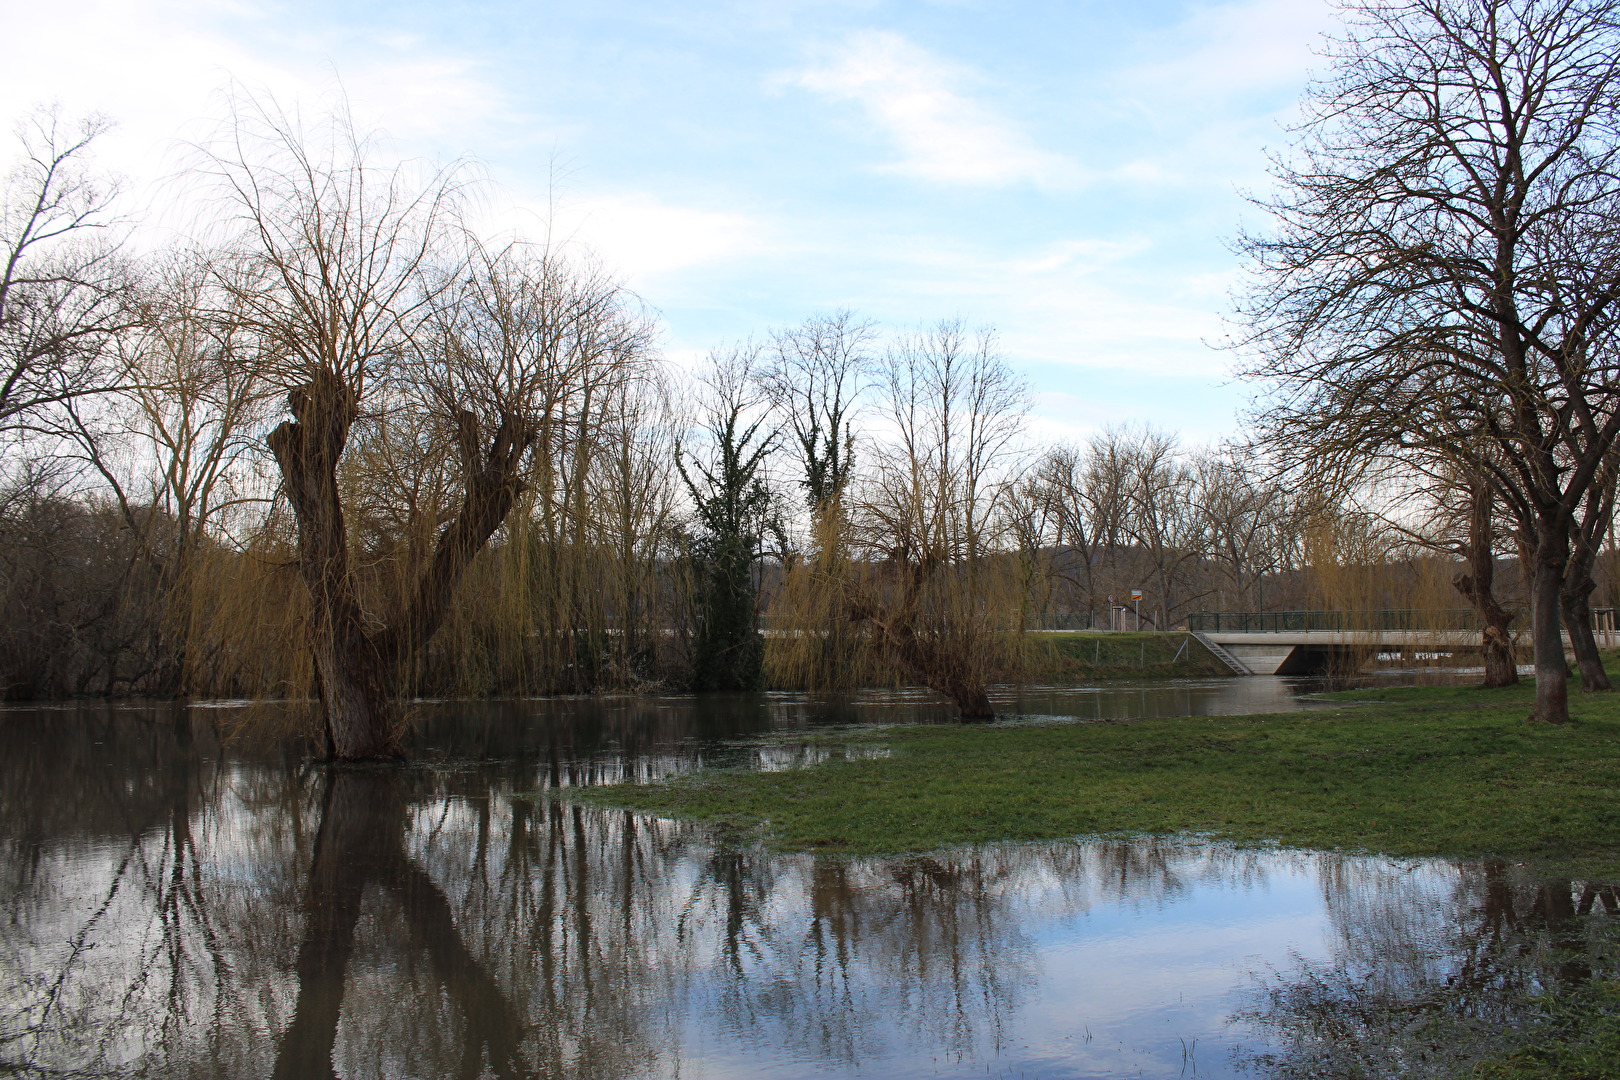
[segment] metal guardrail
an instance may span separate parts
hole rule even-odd
[[[1471,609],[1391,609],[1360,611],[1325,611],[1201,612],[1187,616],[1188,631],[1204,633],[1267,633],[1325,631],[1468,631],[1481,629],[1476,613]]]

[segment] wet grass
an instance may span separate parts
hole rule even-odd
[[[1620,694],[1572,695],[1573,724],[1559,728],[1527,724],[1531,686],[1491,691],[1455,686],[1384,689],[1336,695],[1344,707],[1298,714],[1032,725],[896,727],[865,734],[828,736],[844,743],[876,741],[892,751],[885,759],[835,761],[791,772],[712,771],[663,783],[596,788],[570,797],[714,823],[728,833],[757,837],[775,849],[860,854],[915,852],[969,844],[1099,835],[1201,833],[1241,842],[1379,852],[1397,856],[1493,857],[1587,878],[1620,878]]]
[[[1523,1046],[1477,1065],[1470,1075],[1475,1080],[1611,1080],[1620,1075],[1620,981],[1596,980],[1553,993],[1540,1003],[1541,1019],[1528,1031],[1531,1037]]]

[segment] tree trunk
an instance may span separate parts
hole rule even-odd
[[[905,624],[898,635],[885,628],[885,632],[896,646],[895,654],[920,682],[950,699],[959,709],[962,719],[973,721],[994,720],[996,715],[983,680],[971,655],[963,655],[967,650],[955,650],[919,636],[913,627]]]
[[[1588,497],[1583,518],[1574,532],[1572,549],[1561,594],[1562,611],[1581,674],[1581,689],[1585,692],[1611,691],[1613,687],[1605,670],[1593,631],[1590,597],[1596,587],[1593,571],[1599,548],[1613,513],[1614,480],[1606,477]]]
[[[308,633],[330,757],[341,761],[399,759],[401,724],[396,701],[400,664],[422,650],[444,621],[461,574],[505,518],[523,487],[518,474],[534,439],[527,427],[508,416],[487,440],[474,415],[464,411],[457,417],[466,488],[458,513],[445,527],[404,611],[392,627],[370,631],[353,576],[336,470],[356,411],[352,390],[333,374],[323,373],[287,395],[293,419],[278,426],[267,440],[279,466],[297,525],[299,570],[311,598]]]
[[[1512,616],[1497,603],[1494,593],[1494,531],[1492,527],[1492,501],[1490,487],[1477,479],[1470,486],[1471,507],[1468,542],[1468,572],[1454,579],[1454,585],[1470,602],[1480,619],[1482,630],[1481,647],[1485,669],[1483,687],[1498,688],[1517,684],[1518,678],[1512,638],[1508,628]]]
[[[1578,557],[1571,564],[1560,598],[1563,617],[1578,664],[1583,692],[1597,692],[1612,691],[1613,687],[1604,667],[1593,630],[1589,596],[1596,586],[1583,560]]]
[[[456,514],[441,531],[432,556],[416,584],[406,610],[391,628],[372,634],[375,650],[385,663],[395,665],[418,654],[436,634],[450,610],[460,578],[510,512],[525,487],[520,477],[525,459],[536,438],[527,426],[508,416],[488,436],[472,413],[464,410],[457,416],[465,491]]]
[[[962,720],[987,721],[996,719],[996,715],[985,686],[978,681],[959,679],[945,679],[936,683],[932,688],[948,696],[959,708]]]
[[[1536,683],[1535,703],[1529,721],[1562,724],[1568,721],[1568,675],[1560,619],[1560,596],[1568,554],[1568,527],[1544,522],[1538,530],[1532,577],[1534,659]]]
[[[351,573],[346,528],[335,472],[356,412],[352,390],[331,373],[325,373],[287,395],[292,419],[279,425],[267,439],[278,464],[297,525],[299,572],[311,599],[307,629],[331,755],[343,760],[392,759],[399,757],[399,716],[388,687],[392,673],[388,658],[380,653],[366,633],[364,615]]]

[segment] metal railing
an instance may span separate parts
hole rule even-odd
[[[1081,631],[1095,629],[1093,615],[1089,612],[1050,614],[1031,616],[1026,629],[1040,631]]]
[[[1471,609],[1390,609],[1361,611],[1326,611],[1202,612],[1188,615],[1187,626],[1189,631],[1207,633],[1263,633],[1329,631],[1470,631],[1480,629],[1476,613]]]

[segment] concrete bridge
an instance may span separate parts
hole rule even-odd
[[[1325,671],[1338,664],[1352,664],[1378,654],[1449,653],[1479,649],[1480,633],[1472,611],[1395,611],[1339,612],[1327,611],[1198,613],[1188,618],[1188,631],[1237,674],[1305,674]],[[1612,648],[1620,643],[1614,608],[1593,609],[1594,627],[1600,647]],[[1528,647],[1524,633],[1515,633],[1516,643]]]

